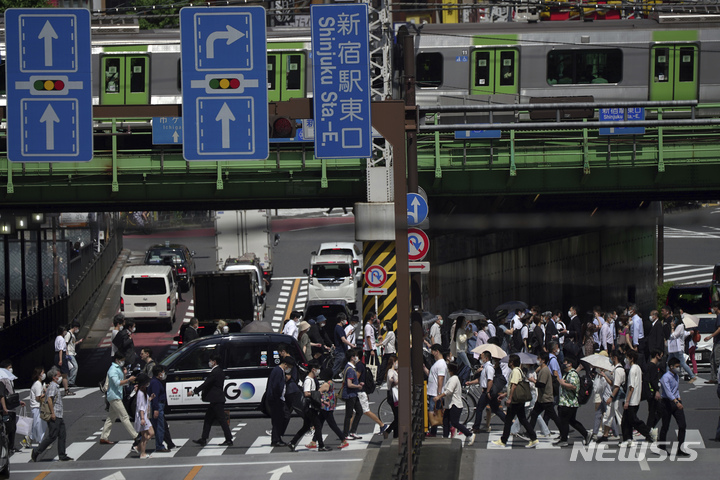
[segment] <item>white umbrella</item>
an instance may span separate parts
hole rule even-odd
[[[15,375],[5,368],[0,368],[0,378],[6,378],[12,381],[13,381],[18,378]]]
[[[501,359],[507,355],[505,351],[498,346],[493,344],[485,344],[478,346],[471,350],[472,353],[480,354],[486,351],[490,352],[492,357],[495,358]]]
[[[698,327],[699,326],[699,322],[698,318],[690,314],[683,314],[683,318],[682,318],[684,326],[689,329]]]
[[[605,370],[613,370],[613,364],[607,356],[597,354],[593,354],[582,358],[581,361],[585,362],[589,364],[593,367],[598,368]]]

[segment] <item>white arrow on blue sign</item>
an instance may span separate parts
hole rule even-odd
[[[428,212],[428,205],[425,199],[421,195],[414,193],[407,193],[407,221],[409,226],[416,226],[422,223],[427,218]]]
[[[90,15],[87,9],[18,9],[5,10],[8,138],[8,159],[12,161],[33,162],[90,161],[93,156],[92,118],[91,45]]]
[[[183,155],[186,160],[265,160],[269,153],[269,142],[265,8],[257,6],[245,7],[185,7],[180,12],[180,21],[182,60],[183,110]]]
[[[154,145],[167,144],[172,144],[179,145],[183,143],[182,118],[180,117],[153,117],[152,122],[152,142]]]

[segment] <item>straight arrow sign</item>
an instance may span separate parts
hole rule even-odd
[[[54,150],[54,123],[58,123],[60,120],[58,117],[51,104],[48,105],[40,119],[40,123],[45,123],[46,131],[46,150]]]
[[[38,39],[44,39],[44,63],[46,67],[53,66],[52,44],[52,40],[59,38],[48,19],[44,25],[39,35],[38,34]]]
[[[179,135],[177,131],[174,131],[172,136],[173,140],[174,143],[178,143],[179,137]]]
[[[221,122],[222,133],[221,136],[222,148],[230,148],[230,121],[235,121],[235,118],[226,102],[224,102],[215,120]]]

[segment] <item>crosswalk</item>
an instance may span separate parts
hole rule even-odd
[[[494,444],[493,442],[501,439],[502,433],[501,428],[497,431],[492,431],[488,434],[488,438],[485,447],[490,450],[501,450],[514,447],[524,448],[528,442],[528,438],[511,435],[505,447]],[[563,448],[552,444],[559,435],[558,430],[551,430],[550,436],[541,436],[538,432],[538,438],[539,444],[534,448],[539,449],[560,449]],[[706,447],[699,429],[686,429],[686,442],[692,443],[694,449],[705,449]],[[569,443],[576,442],[583,442],[579,434],[571,431]],[[603,442],[610,447],[617,447],[621,440]],[[636,432],[636,434],[633,440],[638,443],[644,443],[645,439]],[[675,436],[671,441],[677,441]],[[675,433],[676,437],[678,433],[676,429]],[[524,429],[520,429],[524,434]],[[575,438],[572,437],[576,433]]]
[[[716,239],[720,238],[720,227],[704,225],[700,227],[707,230],[692,230],[672,227],[664,226],[664,239],[679,239],[702,238]]]
[[[274,278],[273,282],[281,281],[279,297],[272,316],[271,323],[274,331],[280,331],[284,321],[292,310],[302,311],[307,301],[308,282],[306,277],[298,277],[296,278]]]
[[[664,266],[663,277],[664,281],[668,282],[683,283],[703,283],[710,282],[712,279],[713,265],[700,265],[678,264],[667,264]]]
[[[271,436],[263,434],[253,439],[249,447],[238,444],[248,445],[248,438],[243,438],[243,428],[248,425],[240,421],[231,429],[235,445],[231,447],[219,445],[225,441],[223,436],[210,438],[205,446],[200,446],[192,442],[190,438],[172,438],[176,447],[167,452],[154,452],[154,439],[148,441],[146,452],[155,458],[191,457],[213,457],[242,454],[253,455],[268,455],[280,452],[288,452],[287,447],[271,447]],[[70,443],[66,446],[66,453],[76,461],[107,460],[117,460],[138,458],[138,453],[132,449],[132,440],[126,440],[120,441],[113,445],[103,445],[99,444],[101,429],[84,440]],[[361,433],[362,439],[353,441],[342,451],[366,450],[373,441],[379,441],[383,437],[375,435],[379,432],[379,427],[375,424],[373,432]],[[11,464],[31,463],[31,449],[24,449],[10,458]],[[296,452],[312,452],[317,450],[306,448],[312,439],[312,430],[299,441]],[[39,457],[39,461],[59,461],[54,445]],[[323,434],[323,438],[330,447],[337,448],[339,444],[338,440],[332,435]],[[294,432],[289,430],[284,438],[288,442]]]

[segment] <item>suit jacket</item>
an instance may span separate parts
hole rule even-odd
[[[531,339],[530,338],[528,342],[532,353],[537,355],[543,351],[543,347],[545,344],[545,336],[546,332],[543,332],[541,325],[537,325],[533,331]]]
[[[664,329],[662,320],[657,320],[654,325],[652,325],[647,336],[647,339],[649,351],[656,350],[663,352],[664,350]]]
[[[550,352],[549,343],[554,340],[559,343],[559,336],[557,328],[553,320],[549,320],[546,325],[545,338],[545,345],[548,352]]]
[[[197,338],[199,338],[199,336],[196,329],[188,326],[185,331],[184,333],[183,342],[187,343]]]
[[[278,365],[271,370],[266,389],[267,400],[271,402],[278,402],[282,401],[283,394],[286,384],[286,380],[285,373],[282,368]]]
[[[202,400],[211,403],[225,403],[224,384],[225,377],[224,372],[220,366],[215,366],[202,384],[194,389],[195,394],[203,391]]]
[[[134,342],[130,334],[129,330],[124,329],[117,333],[115,338],[113,342],[117,348],[118,351],[125,355],[125,361],[126,365],[130,366],[134,364],[136,360],[137,356],[134,347]]]
[[[578,344],[582,344],[582,329],[583,323],[581,319],[576,314],[570,321],[568,326],[568,330],[570,338]]]

